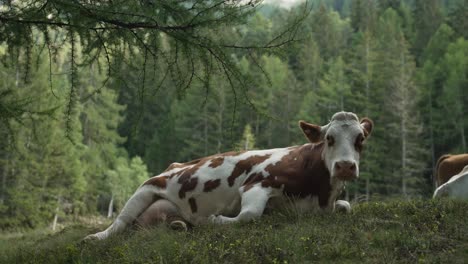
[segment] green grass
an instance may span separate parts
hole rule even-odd
[[[58,233],[52,234],[36,232],[19,236],[0,236],[0,263],[308,263],[312,262],[331,263],[468,263],[468,202],[421,200],[408,202],[394,201],[382,203],[372,203],[356,205],[351,214],[303,214],[305,215],[278,213],[264,216],[256,222],[224,226],[214,226],[210,225],[197,227],[188,232],[179,232],[160,227],[148,230],[131,230],[103,241],[80,242],[84,236],[105,227],[76,225],[69,227]]]

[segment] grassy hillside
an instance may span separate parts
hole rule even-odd
[[[3,234],[0,238],[0,263],[302,263],[309,262],[332,263],[468,263],[468,202],[420,200],[407,202],[396,201],[356,205],[352,214],[333,214],[305,215],[278,213],[266,216],[255,222],[228,226],[210,226],[197,227],[188,232],[176,232],[163,227],[147,230],[132,230],[104,241],[93,241],[85,243],[79,241],[86,235],[103,227],[89,227],[75,225],[55,234],[34,233],[18,236]]]

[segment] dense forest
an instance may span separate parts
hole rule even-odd
[[[95,52],[84,42],[94,39],[105,42],[100,35],[69,34],[59,29],[46,29],[49,34],[42,34],[41,26],[30,28],[28,43],[5,33],[9,22],[2,16],[8,8],[0,7],[0,71],[0,229],[43,226],[60,217],[100,214],[112,216],[145,179],[162,171],[172,162],[181,162],[234,149],[262,149],[304,144],[306,140],[298,127],[298,120],[325,125],[334,112],[344,110],[372,118],[376,127],[364,150],[360,178],[346,187],[345,198],[355,202],[400,197],[407,199],[430,196],[433,190],[432,179],[433,166],[441,154],[467,152],[468,106],[468,0],[312,0],[289,9],[259,3],[241,18],[242,24],[219,23],[213,31],[205,30],[205,36],[217,36],[227,43],[239,43],[240,46],[209,48],[210,57],[188,45],[175,45],[171,38],[181,37],[171,30],[157,36],[139,35],[130,29],[128,33],[138,39],[125,46],[146,44],[153,45],[180,55],[156,60],[151,48],[138,50],[124,49]],[[250,43],[268,43],[286,35],[277,46],[249,47]],[[59,48],[49,44],[48,38],[71,40]],[[224,55],[233,66],[211,60],[218,54]],[[177,64],[170,64],[179,56],[186,56]],[[209,44],[197,42],[201,50]],[[292,25],[283,33],[284,25]],[[96,58],[87,61],[90,54]]]

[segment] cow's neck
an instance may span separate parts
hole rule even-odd
[[[296,164],[301,167],[294,175],[291,175],[292,184],[285,186],[284,192],[289,196],[302,197],[318,197],[320,207],[324,208],[330,206],[341,192],[344,186],[343,181],[335,182],[330,180],[330,173],[326,166],[324,161],[322,158],[322,154],[324,147],[323,142],[318,144],[307,144],[298,147],[296,154],[301,162],[301,164]]]

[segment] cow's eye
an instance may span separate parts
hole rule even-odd
[[[362,151],[364,138],[363,134],[359,134],[356,139],[355,142],[355,147],[357,151]]]
[[[328,146],[330,147],[334,145],[335,141],[333,136],[328,135],[326,138]]]

